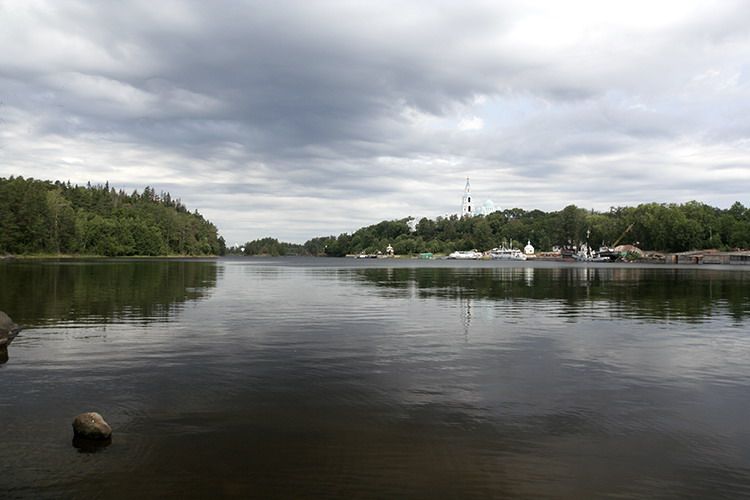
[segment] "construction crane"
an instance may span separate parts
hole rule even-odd
[[[627,233],[631,230],[635,223],[631,223],[619,237],[612,245],[612,248],[615,248],[620,242]]]

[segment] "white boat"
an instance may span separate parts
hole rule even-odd
[[[580,262],[606,262],[610,261],[610,258],[605,256],[600,255],[592,250],[588,245],[584,243],[581,247],[577,253],[573,253],[572,256],[573,259]]]
[[[456,251],[448,255],[448,259],[481,259],[483,256],[483,254],[475,249],[470,251]]]
[[[505,260],[516,260],[523,261],[527,260],[527,256],[518,249],[508,248],[502,246],[497,248],[492,249],[489,253],[490,259]]]

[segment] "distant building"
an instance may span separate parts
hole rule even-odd
[[[484,203],[479,211],[480,215],[488,215],[494,212],[499,210],[491,199],[488,198]]]
[[[474,198],[471,192],[471,186],[468,176],[467,178],[464,194],[463,193],[460,216],[463,217],[472,217],[476,215],[488,215],[499,210],[491,199],[488,198],[478,209],[473,200]]]
[[[475,214],[474,205],[472,201],[471,187],[468,176],[467,178],[464,194],[462,198],[461,213],[461,217],[474,216]]]

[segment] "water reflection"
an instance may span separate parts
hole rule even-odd
[[[0,345],[0,364],[3,364],[7,362],[9,358],[8,351],[8,346],[10,345],[11,341],[12,340],[8,340],[7,342],[2,345]]]
[[[697,270],[630,268],[565,267],[553,268],[507,267],[503,268],[436,268],[356,269],[355,276],[359,282],[376,288],[383,297],[403,298],[413,295],[423,298],[434,298],[450,300],[484,299],[494,301],[514,301],[529,300],[560,304],[563,316],[574,317],[584,309],[598,308],[605,309],[613,316],[626,316],[660,320],[679,320],[689,322],[699,322],[716,313],[728,314],[737,321],[745,320],[750,312],[750,274],[720,270]]]
[[[11,313],[16,321],[30,334],[32,328],[81,328],[92,324],[103,333],[111,323],[131,322],[143,325],[155,322],[168,321],[185,303],[205,298],[216,285],[220,270],[214,261],[152,260],[124,260],[98,259],[94,260],[24,260],[0,262],[0,306]],[[7,345],[0,352],[0,364],[7,362],[9,357]]]
[[[25,339],[23,353],[0,371],[4,384],[2,406],[8,474],[0,486],[0,497],[32,498],[132,496],[133,477],[148,498],[740,498],[750,493],[750,436],[746,325],[733,325],[729,313],[735,310],[746,319],[744,276],[676,273],[669,269],[493,268],[448,268],[419,264],[375,268],[320,258],[310,266],[267,260],[220,261],[215,294],[185,306],[169,323],[149,321],[145,326],[129,321],[105,325],[119,334],[97,339],[99,325],[90,323],[58,343],[50,334]],[[99,453],[78,452],[70,446],[69,416],[91,408],[104,411],[116,434],[112,445]],[[702,319],[682,311],[693,303],[712,314]],[[170,297],[183,297],[205,286],[176,287]]]
[[[74,436],[72,442],[72,446],[77,449],[81,453],[98,453],[104,450],[112,444],[112,439],[111,437],[104,440],[99,440],[89,439],[78,436]]]
[[[50,324],[79,323],[107,324],[114,321],[129,320],[146,323],[165,320],[185,302],[203,298],[216,286],[218,271],[217,263],[209,261],[160,260],[103,260],[25,261],[3,262],[0,266],[0,303],[6,311],[11,311],[16,322],[25,327]]]

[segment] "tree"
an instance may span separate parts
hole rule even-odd
[[[646,203],[633,207],[611,207],[608,212],[600,213],[570,205],[559,212],[527,211],[517,208],[480,216],[459,219],[457,215],[420,220],[416,226],[416,232],[410,236],[406,228],[406,219],[382,222],[359,230],[352,235],[314,239],[305,244],[306,251],[320,247],[321,242],[325,241],[327,255],[342,255],[361,251],[370,252],[381,250],[390,242],[398,252],[427,251],[435,253],[476,248],[486,250],[503,242],[518,247],[530,240],[538,250],[547,251],[554,245],[579,245],[585,241],[592,245],[622,243],[634,243],[647,250],[678,251],[710,247],[717,248],[750,248],[750,213],[739,201],[727,210],[721,210],[694,201],[683,204]]]
[[[586,220],[588,213],[585,209],[579,208],[574,205],[569,205],[560,212],[557,218],[558,228],[556,241],[561,245],[579,245],[586,240],[585,236],[587,228]]]
[[[108,255],[143,255],[174,254],[199,255],[218,254],[224,247],[215,226],[201,216],[197,211],[191,214],[184,206],[167,195],[157,196],[152,188],[146,188],[143,195],[118,192],[107,184],[103,186],[73,186],[69,183],[41,181],[30,178],[0,178],[0,252],[21,254],[38,253],[82,253]]]
[[[417,223],[416,230],[416,234],[424,238],[429,239],[433,238],[437,231],[437,227],[436,222],[432,220],[427,218],[423,218]]]
[[[75,214],[69,201],[64,196],[62,189],[58,188],[47,191],[46,196],[46,200],[50,223],[50,231],[48,243],[45,248],[49,251],[58,254],[62,251],[66,253],[72,251],[72,242],[75,237]]]
[[[486,220],[482,219],[475,225],[472,231],[473,243],[474,247],[482,251],[489,250],[497,246],[490,224]]]

